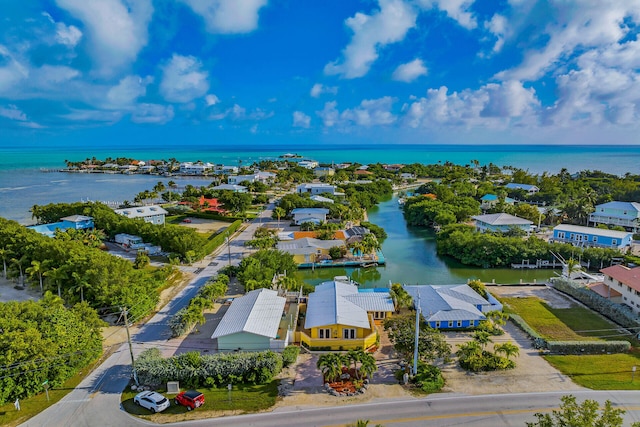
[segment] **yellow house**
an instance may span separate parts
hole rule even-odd
[[[389,316],[394,312],[394,304],[388,292],[376,292],[372,289],[359,292],[358,287],[345,281],[336,280],[319,284],[309,296],[304,326],[304,330],[300,332],[300,342],[310,348],[321,348],[333,350],[344,350],[360,348],[366,349],[376,344],[377,338],[376,323]]]

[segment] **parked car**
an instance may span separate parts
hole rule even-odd
[[[186,218],[181,221],[184,223],[191,223],[192,221],[191,219],[187,218]]]
[[[185,406],[189,411],[193,409],[197,408],[201,406],[205,403],[205,398],[204,394],[198,391],[194,390],[187,390],[179,393],[175,398],[175,404]]]
[[[165,397],[159,393],[152,391],[145,391],[137,394],[134,398],[134,403],[147,409],[154,413],[161,412],[166,409],[170,406],[170,401]]]

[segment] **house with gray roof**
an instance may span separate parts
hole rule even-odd
[[[475,221],[476,230],[480,232],[507,232],[513,228],[518,228],[527,233],[531,232],[532,221],[521,218],[505,213],[496,213],[492,214],[478,215],[472,217]]]
[[[284,312],[286,300],[284,297],[280,297],[276,291],[269,289],[256,289],[239,298],[234,299],[212,335],[211,339],[217,339],[217,347],[219,351],[234,351],[238,350],[247,351],[281,350],[288,345],[292,337],[292,331],[287,330],[279,332]]]
[[[315,224],[319,224],[326,221],[326,217],[330,211],[325,208],[296,208],[291,211],[295,225],[299,225],[306,222],[310,222]]]
[[[152,206],[140,206],[114,210],[116,213],[131,219],[141,218],[146,222],[157,225],[161,225],[165,223],[165,216],[169,213],[160,206],[154,205]]]
[[[529,184],[515,183],[508,183],[505,187],[509,189],[516,190],[523,190],[529,194],[534,194],[536,193],[540,190],[537,186]]]
[[[480,321],[486,319],[485,313],[496,310],[502,310],[502,305],[491,296],[491,302],[482,297],[469,286],[465,285],[426,285],[404,286],[405,290],[412,296],[415,306],[419,306],[426,323],[432,328],[441,329],[471,328],[478,326]]]
[[[574,246],[583,247],[596,247],[618,249],[622,249],[630,245],[633,237],[633,233],[629,231],[621,231],[605,229],[594,227],[588,227],[569,224],[560,224],[553,228],[553,236],[550,242],[570,243]]]
[[[629,202],[613,201],[608,203],[600,204],[595,206],[595,211],[589,215],[589,222],[596,226],[599,224],[605,224],[609,226],[621,226],[630,231],[635,233],[640,232],[640,203],[634,202]]]

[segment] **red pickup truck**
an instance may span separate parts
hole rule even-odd
[[[201,406],[205,403],[205,398],[204,394],[198,391],[194,390],[190,390],[186,391],[183,391],[176,395],[175,400],[175,405],[182,405],[186,407],[189,411],[193,409],[197,408]]]

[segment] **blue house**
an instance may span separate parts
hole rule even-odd
[[[589,222],[595,225],[604,224],[611,226],[621,226],[635,233],[640,231],[640,203],[634,202],[627,202],[614,201],[597,205],[596,204],[595,211],[589,215]]]
[[[630,245],[632,239],[633,233],[620,231],[564,224],[561,224],[553,228],[553,242],[569,243],[575,246],[586,247],[595,247],[621,249]]]
[[[508,183],[505,187],[509,189],[516,190],[523,190],[530,194],[538,193],[539,189],[537,186],[528,184],[516,183]]]
[[[502,305],[494,298],[490,296],[491,302],[483,298],[469,286],[465,285],[432,285],[404,286],[405,290],[412,296],[415,306],[418,302],[426,323],[432,328],[441,329],[449,329],[477,327],[480,321],[486,319],[485,313],[496,310],[502,310]]]
[[[471,217],[476,221],[476,230],[480,232],[507,232],[514,227],[522,230],[527,233],[529,233],[534,222],[505,213],[496,213],[494,214],[479,215]]]
[[[81,215],[73,215],[61,218],[59,222],[26,227],[49,237],[54,237],[56,230],[64,231],[68,229],[74,229],[78,230],[85,229],[94,229],[94,222],[92,217]]]

